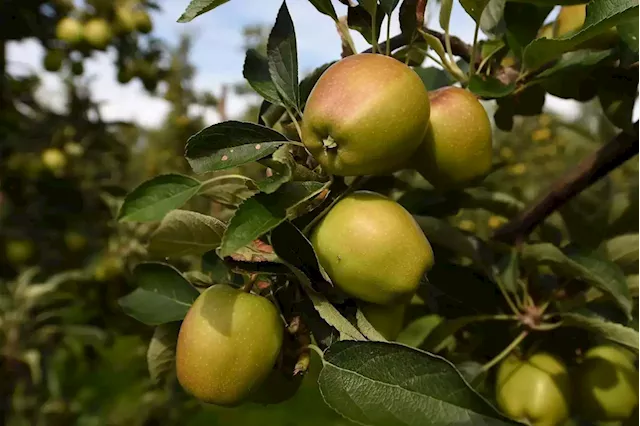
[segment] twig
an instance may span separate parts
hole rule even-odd
[[[451,35],[450,39],[451,47],[453,54],[468,62],[470,61],[472,47],[457,37]],[[409,44],[412,41],[406,37],[402,33],[393,37],[389,40],[390,48],[392,51]],[[443,33],[433,30],[425,28],[424,31],[439,39],[444,45],[445,41],[445,37]],[[361,53],[372,53],[372,48],[369,48]],[[479,56],[478,60],[481,60]]]
[[[638,121],[634,125],[634,134],[621,133],[599,149],[588,156],[576,167],[568,172],[552,185],[548,192],[529,208],[497,230],[492,238],[497,241],[519,244],[541,223],[551,214],[572,198],[606,175],[621,164],[638,154]]]
[[[508,355],[527,337],[528,333],[527,331],[522,331],[505,349],[491,360],[482,366],[480,370],[481,372],[485,372],[497,364]]]

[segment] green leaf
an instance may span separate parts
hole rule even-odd
[[[337,330],[340,335],[340,340],[355,340],[364,341],[366,339],[358,329],[348,320],[325,298],[323,294],[317,292],[305,285],[303,289],[313,304],[315,309],[323,320]]]
[[[370,45],[379,40],[373,40],[372,15],[363,7],[359,5],[355,7],[349,7],[347,13],[347,23],[350,28],[359,32]],[[379,35],[384,16],[383,12],[376,15],[376,23],[375,34]]]
[[[387,16],[391,16],[392,13],[395,9],[399,3],[400,0],[380,0],[380,6],[381,8]]]
[[[397,343],[403,344],[414,347],[419,347],[438,325],[443,322],[444,318],[436,314],[430,314],[414,320],[410,323],[401,331],[396,340]]]
[[[480,20],[480,27],[483,32],[488,35],[499,35],[503,30],[503,16],[505,5],[507,0],[490,0],[486,6]]]
[[[400,7],[399,14],[399,24],[401,32],[404,36],[406,40],[413,41],[417,36],[417,21],[416,14],[417,0],[404,0]]]
[[[209,11],[214,9],[219,6],[228,2],[230,0],[191,0],[184,13],[180,17],[177,22],[181,23],[185,23],[189,22],[195,18]]]
[[[202,272],[210,276],[212,281],[217,284],[233,284],[242,285],[242,277],[233,273],[232,271],[218,255],[215,250],[205,253],[202,257]]]
[[[296,39],[294,25],[285,2],[283,1],[278,13],[275,23],[268,38],[267,47],[267,54],[270,74],[273,82],[284,102],[294,110],[299,111],[301,106],[298,82],[298,65]]]
[[[453,0],[441,0],[440,10],[439,15],[439,22],[442,29],[448,32],[453,4]],[[462,4],[463,0],[461,0]]]
[[[143,183],[137,187],[127,195],[120,209],[117,217],[119,221],[127,221],[148,222],[161,220],[167,213],[182,206],[197,193],[201,185],[200,181],[187,176],[175,174],[166,174],[157,176]]]
[[[550,243],[540,243],[542,244],[524,245],[522,251],[522,261],[548,265],[557,273],[563,276],[582,280],[611,296],[626,315],[630,318],[632,306],[631,299],[624,275],[618,266],[613,263],[598,257],[594,254],[586,255],[576,251],[564,252]]]
[[[512,423],[497,412],[491,405],[472,389],[452,364],[443,358],[401,345],[377,342],[341,342],[334,343],[325,353],[324,364],[318,382],[324,401],[344,417],[360,424],[388,426],[405,425],[442,425],[451,424],[504,425]]]
[[[261,96],[266,100],[273,104],[278,105],[282,103],[276,87],[271,78],[269,67],[268,59],[255,49],[247,50],[243,67],[243,75],[251,87]]]
[[[336,62],[331,62],[323,65],[315,69],[303,79],[300,83],[300,96],[302,105],[306,104],[306,102],[313,88],[321,76],[329,67]]]
[[[274,192],[285,183],[291,181],[293,177],[293,171],[296,166],[295,160],[289,150],[289,146],[285,145],[279,148],[273,155],[271,159],[262,160],[261,163],[271,169],[271,176],[259,181],[254,182],[258,189],[263,192],[269,194]]]
[[[490,0],[459,0],[462,6],[468,14],[472,17],[474,21],[478,22],[481,18],[482,14]]]
[[[290,182],[281,186],[278,190],[271,194],[259,193],[242,203],[230,221],[223,237],[220,253],[223,257],[228,256],[257,238],[265,234],[283,222],[289,217],[291,209],[313,195],[324,186],[320,182]]]
[[[585,311],[584,314],[578,313],[563,313],[558,315],[561,317],[563,326],[581,328],[595,333],[606,339],[631,348],[637,352],[639,349],[639,341],[638,332],[632,328],[626,327],[620,324],[608,321],[601,317],[592,313]]]
[[[447,56],[444,47],[439,39],[432,35],[422,30],[418,30],[423,37],[428,46],[432,48],[436,53],[443,61],[448,61]]]
[[[614,53],[614,49],[600,51],[584,49],[565,54],[551,67],[538,74],[534,81],[541,79],[545,79],[560,73],[566,73],[569,75],[576,75],[574,73],[587,72],[605,60],[613,57]]]
[[[478,96],[491,99],[505,97],[512,93],[515,89],[516,85],[513,83],[506,85],[496,78],[491,76],[486,76],[475,74],[470,79],[468,89]]]
[[[126,314],[147,325],[155,325],[182,320],[199,294],[180,273],[178,270],[169,265],[161,263],[141,263],[133,270],[133,280],[139,287],[128,295],[120,299],[119,303]]]
[[[287,141],[286,137],[276,131],[261,125],[251,123],[234,121],[227,121],[209,126],[189,138],[186,146],[185,155],[192,169],[197,173],[203,173],[231,168],[263,158],[273,153],[281,145]]]
[[[617,26],[617,31],[624,43],[634,52],[638,53],[639,47],[638,37],[639,31],[639,20],[637,15],[634,19],[628,22]]]
[[[518,253],[516,249],[512,249],[510,253],[503,258],[501,262],[498,263],[497,267],[498,269],[497,274],[501,283],[502,283],[505,289],[512,293],[518,293],[520,287],[519,282],[520,274]]]
[[[147,362],[149,373],[153,381],[157,383],[162,382],[165,377],[174,371],[175,357],[177,339],[180,327],[178,322],[158,325],[155,329],[147,350]]]
[[[448,73],[443,70],[439,68],[431,67],[423,68],[417,67],[413,69],[418,75],[421,79],[426,89],[429,91],[435,90],[442,87],[447,86],[452,84],[452,81]]]
[[[149,246],[149,252],[154,255],[164,257],[177,257],[189,255],[201,255],[219,246],[226,227],[224,223],[213,217],[190,211],[182,210],[174,210],[167,214],[159,226],[150,237]]]
[[[335,10],[330,0],[309,0],[316,9],[320,12],[330,17],[335,21],[339,21]]]
[[[367,340],[372,341],[386,342],[387,340],[369,321],[359,307],[356,311],[355,321],[357,328]]]
[[[615,1],[605,0],[593,0],[588,4],[585,22],[581,30],[574,34],[557,39],[538,39],[531,42],[524,50],[523,58],[526,69],[535,70],[559,57],[564,53],[574,49],[586,41],[602,33],[615,26],[631,22],[638,17],[638,0],[619,0]]]
[[[597,90],[599,101],[606,116],[611,123],[628,133],[634,134],[638,132],[634,128],[633,110],[638,96],[638,73],[625,70],[616,70],[610,71],[608,70],[598,75],[598,83]]]
[[[518,58],[522,57],[524,47],[537,37],[538,32],[541,26],[552,9],[552,6],[544,7],[537,7],[531,4],[509,2],[505,5],[504,14],[504,18],[506,29],[506,36],[509,47],[515,54]]]
[[[623,235],[617,236],[602,243],[601,248],[609,260],[615,263],[626,273],[637,273],[640,256],[639,251],[640,239],[638,234],[627,234]]]
[[[252,196],[256,193],[255,184],[250,178],[239,175],[218,176],[213,180],[203,182],[198,194],[203,196],[217,203],[231,207],[236,207],[243,201]]]

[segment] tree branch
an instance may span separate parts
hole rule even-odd
[[[548,192],[530,207],[496,231],[492,238],[501,242],[520,244],[541,223],[552,213],[572,198],[606,175],[621,164],[638,154],[638,121],[634,125],[634,134],[621,133],[599,149],[588,156],[576,167],[568,172],[552,185]]]
[[[450,40],[453,54],[468,62],[470,61],[471,51],[471,46],[466,43],[457,37],[451,35]],[[409,44],[410,40],[402,33],[391,38],[390,41],[391,50],[395,50]],[[444,45],[444,34],[437,31],[425,28],[424,31],[432,35],[440,40]],[[371,53],[372,49],[370,48],[361,53]]]

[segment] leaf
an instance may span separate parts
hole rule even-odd
[[[271,194],[259,193],[242,203],[230,221],[223,237],[219,253],[224,257],[229,256],[237,250],[271,230],[286,220],[289,214],[289,209],[311,196],[318,190],[322,188],[323,184],[316,182],[290,182],[281,186],[278,190]]]
[[[431,67],[423,68],[417,67],[413,69],[418,75],[421,79],[426,89],[429,91],[435,90],[442,87],[447,86],[452,84],[452,81],[448,74],[443,70],[439,68]]]
[[[638,37],[639,31],[639,20],[636,15],[636,18],[626,23],[617,26],[617,31],[624,43],[634,52],[638,53],[639,47]]]
[[[505,289],[512,293],[517,293],[520,288],[519,283],[520,274],[518,253],[516,249],[512,249],[510,253],[503,258],[501,262],[496,265],[497,269],[497,275],[500,281],[503,285]]]
[[[389,18],[399,3],[400,0],[380,0],[380,7]]]
[[[417,37],[417,21],[416,14],[417,0],[404,0],[400,7],[399,14],[399,24],[401,32],[405,38],[407,40],[411,42]]]
[[[341,342],[334,343],[325,353],[324,365],[318,380],[320,391],[326,403],[344,417],[360,424],[388,426],[405,425],[452,425],[456,424],[499,425],[511,424],[470,387],[453,365],[443,358],[401,345],[377,342]]]
[[[266,100],[273,104],[278,105],[282,104],[278,91],[271,78],[269,67],[268,59],[255,49],[247,50],[243,67],[243,75],[251,87],[261,96]]]
[[[155,329],[147,350],[147,363],[150,376],[155,383],[162,382],[164,377],[173,372],[175,362],[175,358],[177,339],[180,326],[178,323],[170,323],[157,326]]]
[[[338,18],[335,10],[330,0],[309,0],[316,9],[320,12],[330,17],[337,22]]]
[[[182,23],[186,23],[203,14],[214,9],[219,6],[228,2],[230,0],[191,0],[185,11],[180,17],[177,22]]]
[[[574,49],[586,41],[606,31],[610,28],[633,21],[638,15],[638,0],[619,0],[615,1],[605,0],[592,0],[587,7],[586,18],[582,29],[574,34],[557,39],[537,39],[531,42],[524,50],[523,58],[526,69],[535,70],[559,57],[564,53]]]
[[[444,319],[440,316],[436,314],[430,314],[414,320],[410,323],[401,331],[396,340],[397,343],[403,344],[414,347],[419,347],[429,335]]]
[[[522,261],[548,265],[557,273],[563,276],[582,280],[612,297],[628,318],[631,314],[632,305],[628,287],[623,274],[619,267],[613,263],[599,258],[594,254],[587,255],[574,251],[566,253],[549,243],[540,243],[542,244],[523,245],[522,254]]]
[[[599,51],[584,49],[573,52],[569,52],[565,54],[551,67],[541,72],[534,81],[551,77],[559,73],[566,73],[570,75],[574,75],[577,73],[588,71],[595,67],[606,59],[611,58],[614,54],[614,49]]]
[[[601,317],[591,313],[584,315],[580,313],[563,313],[558,315],[561,317],[563,326],[582,328],[600,335],[606,339],[628,347],[638,352],[639,348],[639,341],[638,332],[632,328],[626,327],[620,324],[608,321]]]
[[[242,284],[242,278],[231,271],[231,270],[219,256],[213,250],[202,255],[202,272],[210,276],[212,281],[217,284]]]
[[[448,33],[453,4],[453,0],[441,0],[441,3],[439,17],[439,21],[440,25],[443,30]],[[463,0],[460,1],[463,3]]]
[[[298,66],[296,40],[294,26],[285,1],[283,1],[278,13],[275,23],[268,38],[267,47],[267,52],[270,74],[273,82],[284,102],[296,111],[300,111],[300,98],[298,82]]]
[[[444,61],[448,61],[445,51],[444,47],[439,39],[432,35],[422,30],[418,30],[423,37],[428,46],[432,48],[440,58]]]
[[[639,251],[640,239],[638,234],[625,234],[613,238],[602,243],[601,248],[609,260],[615,263],[625,272],[630,273],[638,271],[638,265],[640,257]]]
[[[204,181],[197,195],[202,195],[217,203],[227,206],[236,207],[243,201],[255,194],[257,190],[249,187],[248,185],[255,186],[255,183],[250,179],[246,177],[238,175],[230,175],[226,176],[221,176],[212,181]]]
[[[340,334],[340,340],[357,340],[364,341],[366,339],[355,326],[344,317],[322,294],[315,291],[307,286],[301,286],[313,304],[315,309],[323,320],[337,330]]]
[[[480,28],[485,34],[497,36],[503,31],[503,16],[506,0],[490,0],[486,6],[480,20]]]
[[[532,4],[509,2],[505,5],[504,14],[504,18],[506,29],[506,36],[509,47],[515,54],[518,58],[522,57],[524,47],[537,37],[539,29],[552,9],[552,7],[538,7]]]
[[[372,26],[372,16],[365,8],[359,5],[355,7],[349,7],[347,13],[347,23],[350,28],[359,32],[369,44],[377,43],[377,37],[374,41],[373,34],[374,29]],[[384,14],[379,12],[376,16],[376,23],[375,34],[379,36]]]
[[[201,255],[218,247],[226,227],[224,223],[213,217],[190,211],[182,210],[175,210],[167,214],[159,226],[150,237],[149,250],[151,254],[164,257],[177,257],[189,255]]]
[[[258,189],[263,192],[269,194],[274,192],[285,183],[291,181],[293,177],[293,171],[296,166],[295,160],[289,150],[288,145],[283,145],[274,153],[271,159],[262,160],[260,163],[270,168],[271,172],[271,176],[259,181],[254,182]]]
[[[148,325],[155,325],[182,320],[199,294],[180,273],[178,270],[169,265],[161,263],[141,263],[134,268],[133,275],[133,280],[139,287],[128,295],[120,299],[119,303],[126,314]]]
[[[470,16],[477,22],[480,20],[483,12],[490,0],[460,0],[461,5]]]
[[[187,176],[175,174],[167,174],[165,175],[160,175],[146,181],[137,187],[127,195],[119,211],[118,216],[118,221],[127,221],[148,222],[161,220],[168,212],[182,206],[197,193],[200,187],[201,183],[197,180]]]
[[[300,83],[300,96],[302,105],[306,104],[306,102],[313,88],[321,76],[329,67],[336,62],[331,62],[323,65],[315,69],[303,79]]]
[[[504,97],[512,93],[515,89],[516,85],[515,83],[505,84],[496,78],[491,76],[486,76],[475,74],[470,79],[468,89],[475,94],[481,97],[491,99]]]
[[[231,168],[263,158],[271,154],[288,139],[285,136],[272,129],[257,124],[235,121],[227,121],[212,125],[200,131],[188,139],[185,152],[185,156],[195,173],[204,173]]]
[[[357,328],[363,335],[367,340],[372,341],[386,342],[387,340],[369,321],[361,310],[357,308],[356,315],[356,322]]]

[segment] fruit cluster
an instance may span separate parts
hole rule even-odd
[[[485,110],[473,94],[461,88],[449,87],[428,93],[421,79],[410,67],[388,56],[373,54],[359,54],[344,59],[328,68],[311,91],[303,114],[301,130],[302,143],[326,173],[342,176],[381,175],[409,168],[415,169],[437,188],[444,191],[465,186],[484,176],[491,168],[492,138],[491,125]],[[356,300],[368,321],[388,340],[394,340],[402,325],[405,306],[414,295],[424,275],[433,265],[434,255],[429,242],[411,214],[395,201],[373,192],[357,191],[341,197],[311,231],[310,239],[320,264],[337,290]],[[281,350],[284,326],[276,307],[265,298],[224,285],[214,285],[202,293],[191,307],[181,327],[177,345],[177,378],[186,390],[203,401],[224,405],[236,404],[247,398],[258,389],[272,370]]]
[[[625,350],[614,346],[596,346],[586,352],[574,370],[570,372],[561,359],[546,352],[538,352],[524,359],[516,355],[512,354],[502,362],[498,370],[496,380],[496,399],[501,409],[511,417],[532,425],[557,425],[564,424],[572,413],[580,419],[593,422],[623,421],[631,417],[638,405],[638,385],[639,375],[634,363],[635,357]]]

